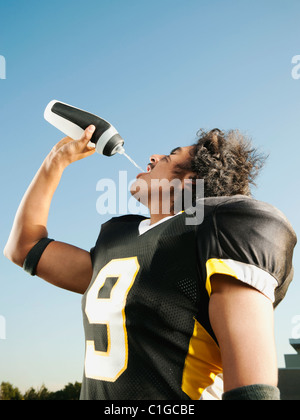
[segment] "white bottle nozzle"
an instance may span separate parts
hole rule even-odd
[[[124,147],[120,144],[118,145],[117,145],[114,151],[117,153],[121,154],[121,155],[125,153],[125,151]]]

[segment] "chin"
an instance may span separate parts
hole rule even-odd
[[[140,177],[134,181],[130,188],[130,192],[133,197],[138,201],[145,205],[147,205],[146,204],[148,200],[148,190],[149,190],[147,181],[141,177]]]

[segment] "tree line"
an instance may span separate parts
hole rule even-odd
[[[23,395],[18,388],[7,382],[2,382],[0,386],[0,400],[79,400],[81,387],[81,383],[75,382],[74,384],[70,383],[66,385],[63,389],[55,392],[51,392],[43,385],[38,389],[31,388],[27,390]]]

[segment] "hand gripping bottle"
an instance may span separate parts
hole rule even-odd
[[[124,141],[115,128],[107,121],[97,116],[59,101],[53,100],[48,105],[44,113],[44,116],[47,121],[69,137],[75,140],[79,140],[81,138],[84,131],[89,125],[94,125],[96,129],[90,142],[95,144],[96,151],[100,154],[107,156],[112,156],[117,153],[124,154],[125,151],[123,147]]]

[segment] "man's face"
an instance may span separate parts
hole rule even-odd
[[[179,188],[182,189],[184,184],[184,180],[190,179],[194,176],[194,172],[182,172],[179,174],[176,170],[178,165],[185,163],[191,159],[190,153],[192,149],[192,145],[187,147],[178,147],[171,151],[170,155],[152,155],[150,158],[150,162],[147,166],[147,172],[141,173],[137,176],[136,180],[131,188],[131,194],[136,196],[137,199],[149,208],[154,196],[158,198],[157,191],[159,181],[164,181],[170,182],[176,179],[180,185]],[[161,201],[161,195],[159,195],[160,199]]]

